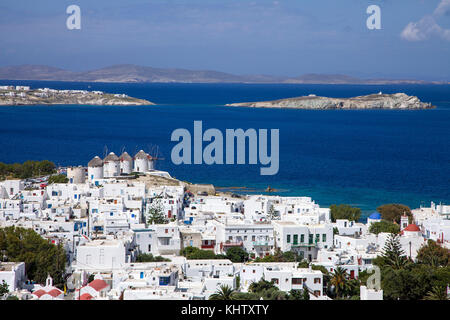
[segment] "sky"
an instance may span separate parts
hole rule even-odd
[[[27,64],[44,64],[75,71],[83,71],[118,64],[133,64],[165,68],[181,68],[199,70],[214,70],[237,74],[262,74],[286,76],[299,76],[306,73],[345,74],[365,78],[405,78],[450,81],[450,0],[187,0],[0,0],[0,66]],[[78,5],[81,10],[81,30],[69,30],[65,24],[69,15],[65,12],[69,5]],[[368,30],[366,22],[370,15],[366,12],[369,5],[378,5],[381,10],[381,30]]]

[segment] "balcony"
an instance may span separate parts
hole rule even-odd
[[[291,246],[292,248],[305,247],[315,247],[317,243],[308,243],[304,242],[304,243],[293,242]]]
[[[202,244],[201,247],[201,249],[214,249],[215,245],[216,244]]]
[[[273,246],[273,240],[255,240],[257,241],[252,241],[253,246]]]
[[[241,241],[235,242],[227,241],[222,245],[225,247],[236,247],[243,246],[243,242]]]

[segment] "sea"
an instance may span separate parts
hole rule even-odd
[[[348,204],[362,209],[363,219],[381,205],[389,203],[402,203],[414,208],[429,206],[431,202],[450,204],[450,85],[315,85],[293,84],[252,84],[110,83],[88,83],[33,81],[11,81],[1,80],[0,85],[29,85],[34,88],[98,90],[111,93],[122,93],[157,103],[150,106],[90,106],[81,105],[29,106],[0,106],[0,162],[9,163],[48,159],[61,166],[85,165],[96,155],[103,157],[111,151],[118,155],[125,150],[132,156],[141,149],[158,156],[157,169],[168,171],[174,178],[195,183],[212,183],[221,190],[251,194],[265,194],[268,186],[276,190],[272,194],[310,197],[323,207],[333,204]],[[279,129],[280,149],[279,173],[272,176],[260,176],[260,164],[224,165],[175,165],[171,160],[171,151],[177,142],[171,142],[171,134],[175,129],[184,128],[192,132],[194,121],[202,121],[203,129],[216,128],[225,133],[225,129]],[[225,107],[227,103],[280,99],[312,94],[333,97],[350,97],[381,92],[386,93],[403,92],[435,105],[436,109],[424,110],[300,110]]]

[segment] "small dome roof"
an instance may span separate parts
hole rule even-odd
[[[415,224],[410,224],[403,230],[406,231],[413,232],[417,232],[421,231],[419,227]]]
[[[109,153],[106,157],[105,156],[104,162],[111,161],[119,161],[119,157],[117,155],[116,156],[114,152]]]
[[[89,160],[88,167],[99,167],[103,166],[103,162],[102,159],[97,156],[95,157],[90,161]]]
[[[375,220],[381,220],[381,214],[377,212],[373,212],[369,217],[370,219]]]
[[[123,152],[121,156],[120,157],[120,161],[132,161],[132,157],[126,152]]]
[[[148,157],[147,153],[146,153],[142,150],[140,150],[135,156],[134,158],[137,159],[147,159],[147,155]]]

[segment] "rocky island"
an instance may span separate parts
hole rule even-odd
[[[47,88],[31,89],[27,86],[0,86],[0,105],[6,106],[29,105],[70,105],[74,104],[79,105],[96,105],[119,106],[128,106],[151,105],[155,104],[146,100],[130,97],[124,94],[115,94],[105,93],[101,91],[73,90],[58,90]]]
[[[226,106],[235,107],[273,108],[311,109],[340,109],[344,110],[359,109],[397,109],[401,110],[420,109],[426,109],[435,108],[429,103],[421,102],[419,98],[415,96],[409,96],[403,93],[387,94],[382,94],[381,92],[378,94],[374,94],[349,98],[331,98],[312,95],[278,100],[257,102],[250,102],[226,104]]]

